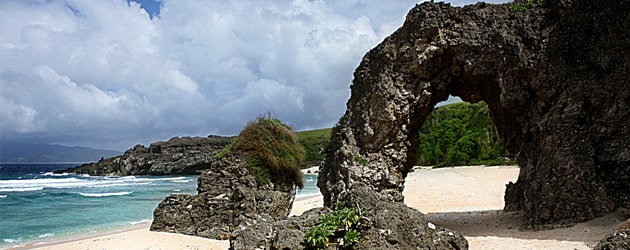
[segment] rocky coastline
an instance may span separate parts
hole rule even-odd
[[[63,170],[57,171],[57,173],[65,173],[86,174],[96,176],[114,175],[118,176],[141,175],[198,175],[204,170],[209,169],[213,161],[213,156],[234,140],[234,137],[228,137],[211,135],[207,137],[175,137],[168,140],[153,143],[148,147],[141,145],[137,145],[126,151],[122,155],[103,159],[95,163],[84,164],[80,166]]]

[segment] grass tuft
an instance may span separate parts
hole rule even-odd
[[[275,183],[282,182],[282,183],[291,182],[296,185],[301,189],[304,185],[301,172],[300,167],[305,158],[305,152],[296,135],[291,129],[291,127],[274,118],[269,118],[259,117],[256,120],[249,122],[236,139],[231,149],[235,153],[241,153],[247,156],[247,164],[255,173],[259,185],[264,185],[271,181]]]

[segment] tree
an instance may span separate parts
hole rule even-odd
[[[420,143],[417,154],[417,165],[433,165],[438,167],[470,164],[479,165],[499,165],[506,164],[504,157],[510,156],[500,142],[496,130],[490,118],[489,109],[485,103],[481,102],[473,104],[463,102],[436,108],[428,118],[420,129]]]

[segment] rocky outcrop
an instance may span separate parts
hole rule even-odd
[[[258,184],[255,176],[252,172],[240,158],[228,156],[213,161],[211,167],[200,175],[198,179],[198,195],[172,194],[160,203],[154,211],[154,218],[150,230],[157,231],[179,233],[223,240],[228,239],[236,226],[249,222],[252,215],[261,216],[270,220],[288,215],[291,209],[295,197],[296,187],[293,183],[270,183],[263,185]]]
[[[59,171],[60,172],[95,175],[115,175],[119,176],[136,175],[183,175],[198,174],[203,170],[209,168],[213,160],[213,156],[233,141],[233,137],[210,136],[208,137],[186,137],[180,138],[176,137],[166,141],[152,143],[148,148],[142,145],[137,145],[133,148],[126,151],[123,155],[105,159],[101,159],[99,162],[86,164],[77,167]]]
[[[607,236],[603,239],[598,242],[593,248],[593,250],[609,250],[626,249],[630,249],[630,228],[625,230],[620,230],[613,233]]]
[[[340,198],[346,204],[361,208],[363,212],[370,220],[370,224],[360,231],[360,241],[354,245],[352,249],[468,249],[468,241],[460,234],[437,226],[427,221],[422,213],[399,202],[392,202],[362,183],[358,183]],[[305,249],[304,236],[308,229],[316,224],[320,216],[331,211],[327,208],[317,208],[305,212],[303,215],[274,222],[263,218],[254,219],[247,225],[241,225],[232,233],[231,244],[231,249],[235,250],[256,249]],[[256,225],[255,228],[248,225]]]
[[[489,106],[492,119],[506,148],[516,156],[521,169],[517,182],[508,185],[505,198],[507,210],[523,210],[527,224],[537,229],[541,224],[553,227],[587,220],[611,211],[616,207],[630,207],[630,142],[630,90],[627,86],[630,78],[630,35],[627,31],[630,26],[630,1],[560,1],[545,1],[547,6],[536,6],[527,11],[511,12],[508,4],[492,5],[481,3],[461,8],[442,3],[421,3],[408,12],[404,25],[367,54],[355,71],[346,113],[333,130],[330,149],[320,170],[318,182],[326,206],[334,206],[355,186],[362,182],[391,201],[403,201],[404,178],[415,163],[419,128],[437,103],[446,100],[450,94],[471,102],[485,101]]]

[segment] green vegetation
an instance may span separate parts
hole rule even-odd
[[[528,0],[515,4],[511,5],[510,7],[510,11],[513,12],[524,12],[530,10],[531,8],[538,7],[545,7],[546,5],[546,1],[544,0],[537,0],[536,2],[533,0]]]
[[[220,159],[222,158],[231,152],[231,150],[234,144],[234,142],[232,142],[222,149],[220,152],[213,156],[214,159]]]
[[[255,120],[248,123],[246,127],[242,130],[233,143],[213,157],[219,159],[230,153],[241,155],[245,155],[247,165],[253,172],[256,177],[258,185],[265,185],[271,182],[278,183],[292,182],[300,188],[304,186],[300,167],[305,157],[305,152],[298,140],[296,134],[292,131],[291,127],[274,118],[268,118],[260,117]]]
[[[324,159],[323,158],[330,145],[331,128],[327,128],[323,129],[312,130],[299,132],[296,133],[300,141],[306,152],[305,162],[317,163]]]
[[[490,118],[489,109],[484,102],[473,104],[462,102],[436,108],[427,119],[420,130],[420,143],[417,153],[417,165],[432,165],[438,167],[462,165],[497,165],[516,164],[510,160],[511,156],[504,148],[499,140],[497,132]],[[322,160],[330,145],[330,136],[333,129],[320,129],[295,133],[306,151],[306,161],[317,162]],[[367,165],[370,161],[358,155],[354,157],[354,161],[362,165]]]
[[[427,119],[420,130],[420,143],[417,155],[417,165],[433,165],[437,167],[464,165],[502,165],[514,163],[505,160],[509,155],[499,140],[497,132],[490,118],[488,106],[483,102],[473,104],[462,102],[436,108]]]
[[[327,214],[321,216],[317,224],[309,229],[305,235],[305,239],[307,246],[316,249],[326,249],[331,243],[337,245],[340,249],[349,248],[360,241],[360,234],[359,229],[362,225],[363,222],[369,222],[369,219],[363,215],[360,209],[345,208],[342,203],[338,209]]]
[[[355,155],[354,157],[354,161],[359,163],[360,164],[364,166],[368,164],[369,162],[369,160],[364,158],[363,157],[359,155]]]

